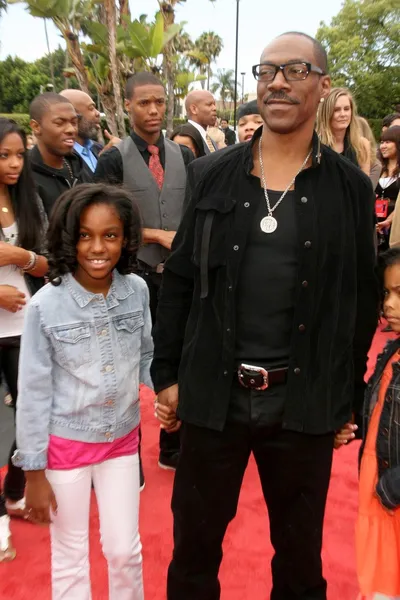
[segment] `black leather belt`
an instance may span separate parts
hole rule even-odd
[[[238,368],[237,373],[239,382],[243,387],[256,390],[264,390],[272,385],[280,383],[285,383],[287,379],[288,368],[284,368],[268,371],[262,367],[256,366],[255,365],[241,364]]]

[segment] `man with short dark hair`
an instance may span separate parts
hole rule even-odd
[[[100,128],[100,113],[91,97],[83,91],[74,89],[65,89],[60,94],[72,103],[75,109],[78,117],[78,134],[74,145],[74,149],[82,158],[92,173],[95,171],[99,154],[102,149],[102,145],[95,141]]]
[[[125,95],[125,107],[130,117],[132,128],[131,134],[119,144],[100,155],[95,174],[95,180],[125,185],[134,193],[143,221],[143,238],[144,244],[138,253],[139,265],[139,273],[147,282],[150,293],[150,305],[153,323],[155,319],[164,263],[170,252],[172,242],[181,219],[185,195],[186,177],[186,167],[195,158],[191,150],[164,138],[161,130],[166,108],[166,96],[164,86],[156,76],[148,72],[140,72],[127,80]],[[175,469],[179,453],[179,434],[170,436],[161,430],[159,464],[162,468]]]
[[[78,119],[75,109],[67,98],[53,92],[49,92],[36,97],[30,105],[30,125],[38,143],[30,152],[30,156],[34,180],[46,211],[50,215],[53,205],[63,192],[80,183],[91,182],[91,176],[87,169],[83,160],[74,150],[74,146],[78,132]]]
[[[326,582],[322,574],[321,551],[324,513],[330,477],[335,432],[345,424],[353,434],[352,414],[361,412],[367,355],[377,322],[378,294],[375,276],[374,221],[374,199],[370,181],[359,169],[320,142],[314,128],[319,103],[329,95],[330,85],[325,52],[317,41],[302,33],[289,33],[274,39],[264,50],[259,64],[253,67],[262,122],[251,141],[194,161],[188,171],[188,196],[190,200],[166,265],[154,334],[155,348],[152,375],[157,397],[156,415],[169,432],[181,427],[181,450],[173,490],[174,549],[168,575],[168,600],[218,600],[220,596],[219,571],[226,528],[235,515],[242,481],[250,455],[254,454],[269,515],[271,539],[275,552],[272,562],[273,587],[270,600],[326,600]]]
[[[229,121],[226,119],[222,118],[220,124],[222,130],[225,135],[225,142],[227,146],[236,144],[236,137],[235,133],[229,126]]]

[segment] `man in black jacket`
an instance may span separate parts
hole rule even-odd
[[[270,520],[271,539],[275,552],[272,564],[273,588],[270,600],[326,600],[326,583],[322,574],[321,554],[323,520],[330,475],[335,431],[349,421],[362,404],[367,355],[377,321],[378,294],[375,273],[373,194],[369,179],[356,167],[320,143],[314,131],[317,108],[330,91],[326,53],[318,41],[300,32],[282,35],[268,45],[253,72],[258,82],[258,102],[264,125],[255,132],[252,141],[195,161],[188,169],[188,206],[165,268],[154,336],[155,350],[152,375],[158,397],[156,415],[169,432],[181,427],[181,448],[172,501],[175,546],[168,576],[168,600],[216,600],[220,598],[218,575],[225,532],[236,511],[242,480],[251,452],[255,456]]]
[[[80,183],[90,182],[92,177],[83,160],[73,149],[78,130],[78,118],[75,110],[69,100],[58,94],[48,92],[37,97],[31,102],[30,109],[31,127],[37,139],[37,144],[30,152],[30,159],[35,183],[39,194],[43,202],[47,215],[51,213],[54,203],[63,192]]]
[[[226,119],[221,119],[221,128],[225,136],[225,143],[227,146],[234,145],[236,142],[236,135],[234,131],[229,127],[229,121]]]

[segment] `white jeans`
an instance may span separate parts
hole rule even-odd
[[[91,600],[91,589],[89,567],[89,516],[92,479],[95,490],[99,513],[101,540],[103,552],[108,564],[109,588],[109,600],[143,600],[144,596],[143,586],[141,544],[138,528],[139,504],[139,463],[138,454],[116,458],[96,465],[69,470],[47,470],[46,475],[54,491],[58,505],[57,515],[53,515],[53,522],[50,527],[51,535],[52,565],[52,600]]]

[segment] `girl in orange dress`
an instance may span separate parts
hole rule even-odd
[[[361,449],[359,508],[356,529],[357,570],[360,590],[359,600],[400,600],[400,336],[388,343],[383,353],[378,357],[375,371],[368,384],[364,409],[363,443]],[[384,313],[393,331],[400,334],[400,248],[394,248],[382,255],[384,287]],[[354,436],[354,429],[348,423],[336,437],[336,446],[341,445]]]

